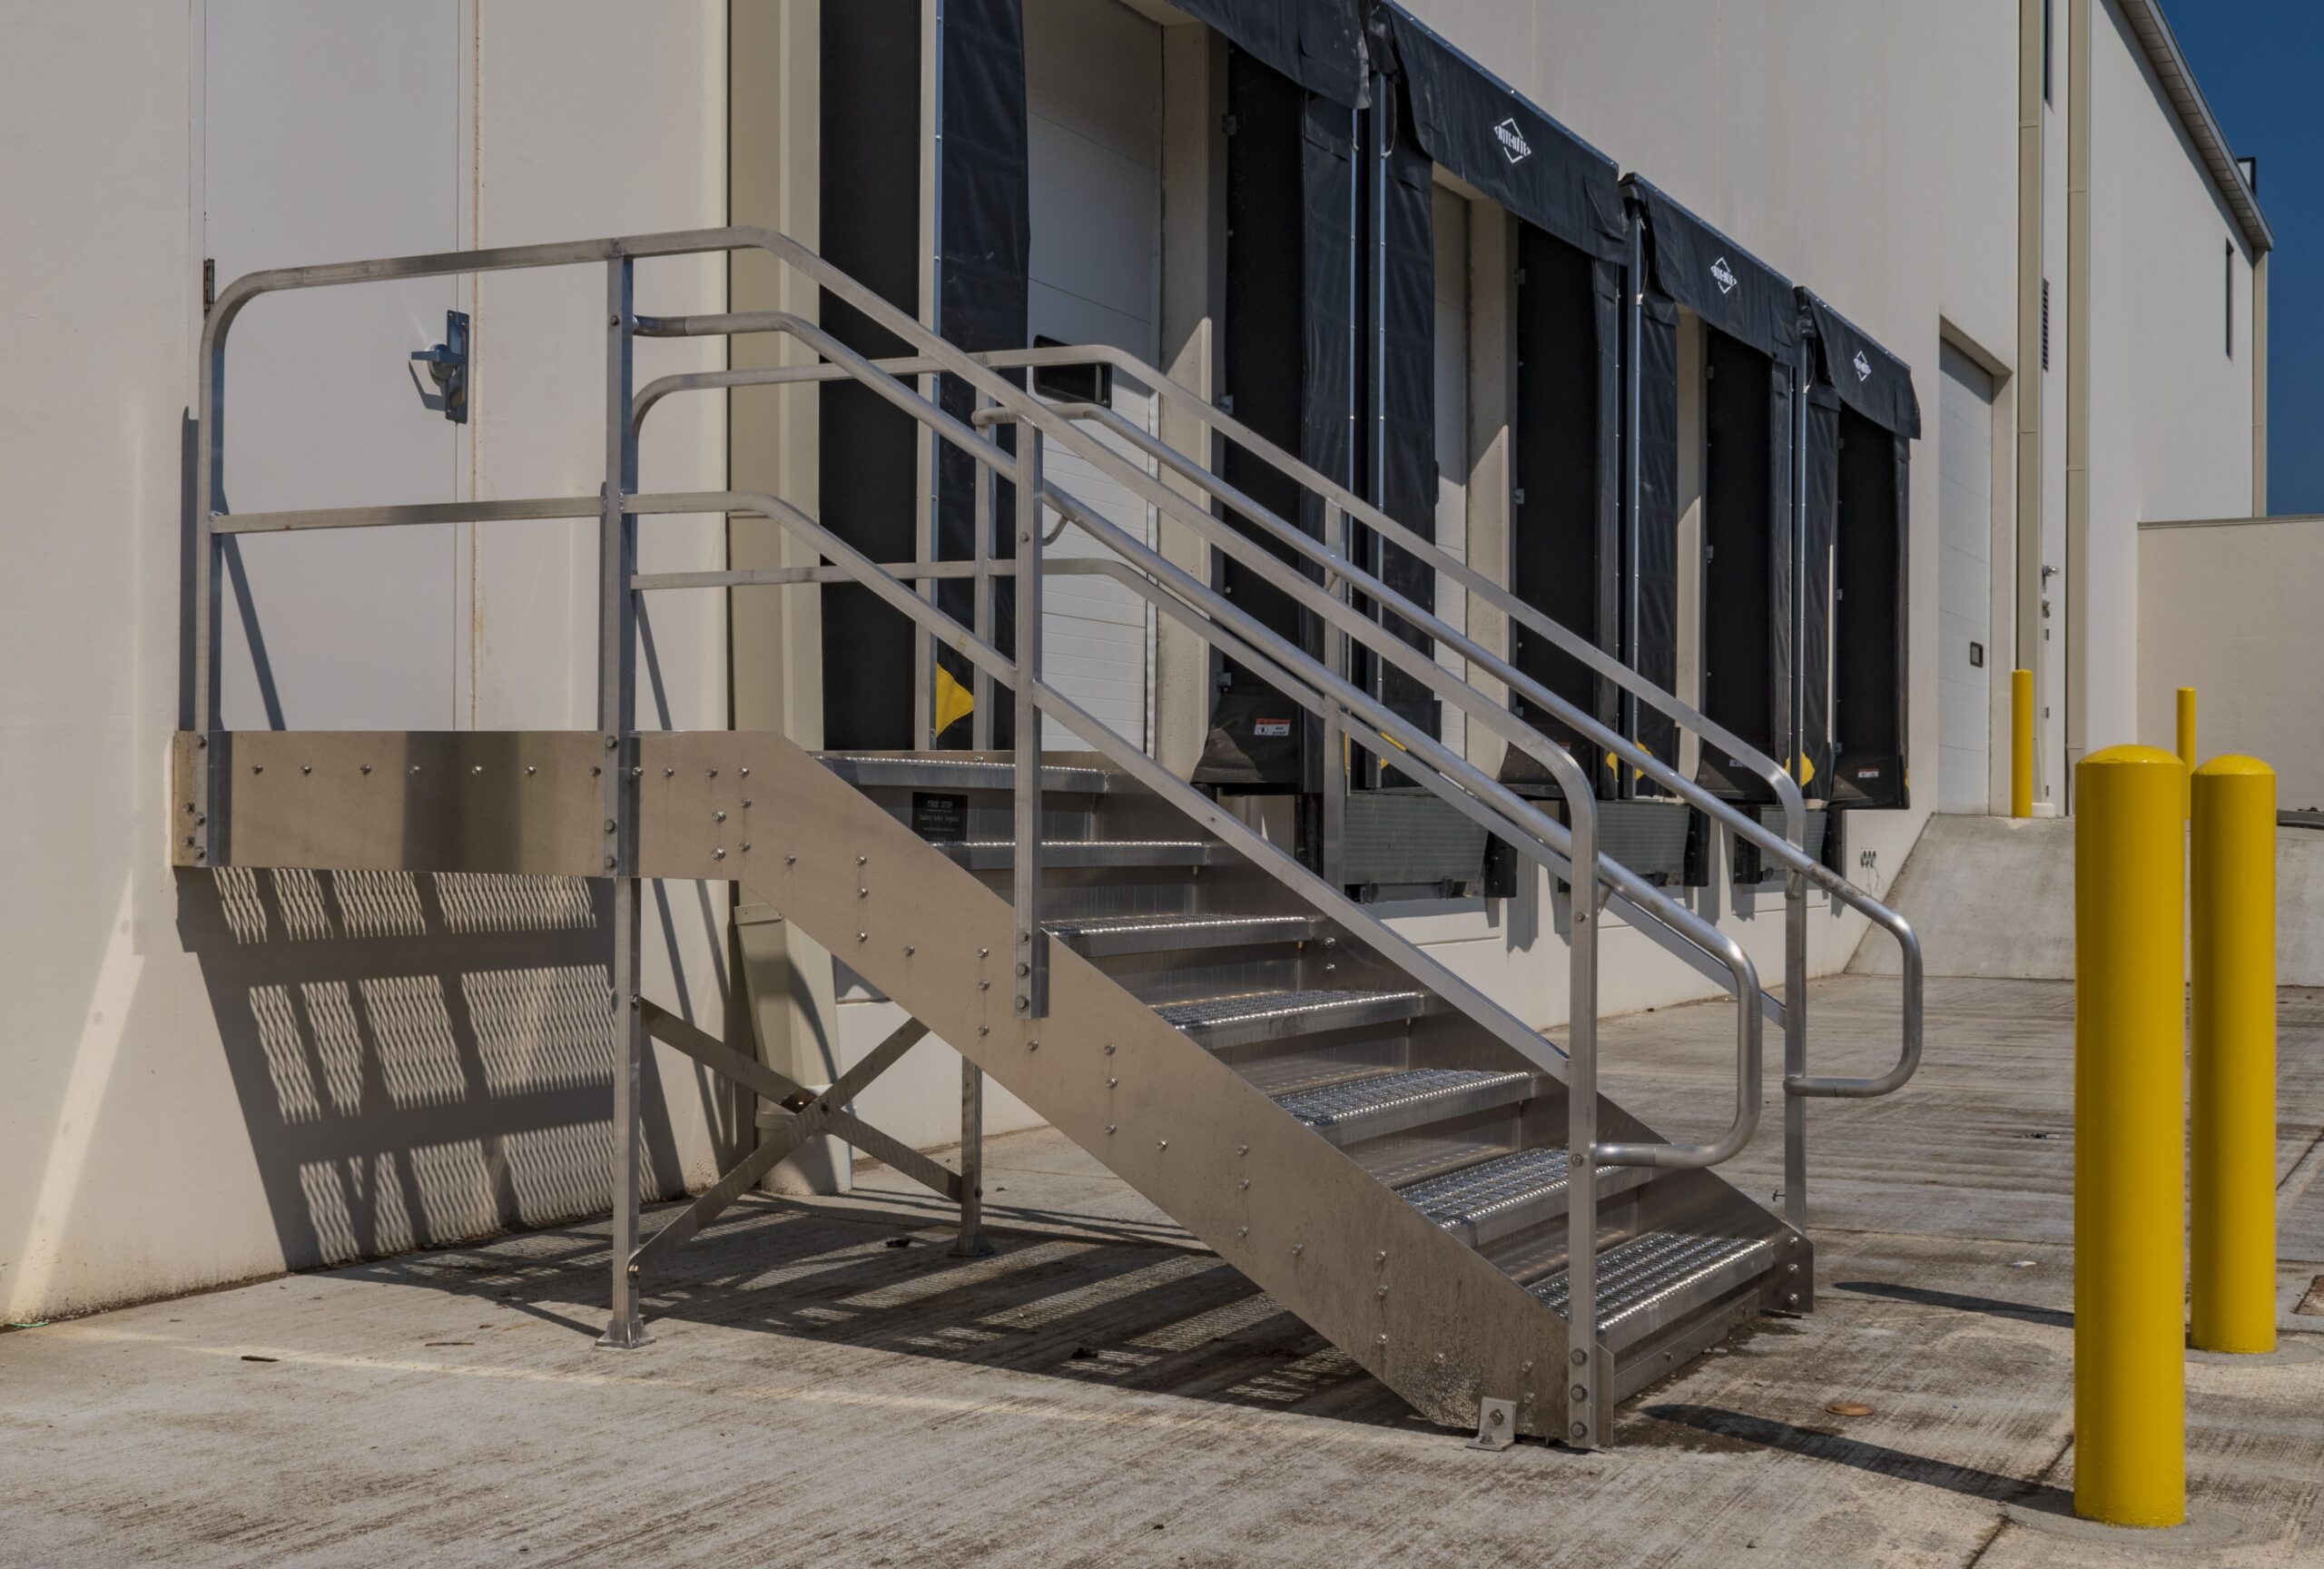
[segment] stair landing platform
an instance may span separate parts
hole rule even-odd
[[[0,1336],[0,1557],[28,1563],[385,1564],[1400,1564],[1516,1562],[2050,1565],[2146,1561],[2021,1522],[2070,1508],[2071,988],[2031,981],[1935,980],[1929,990],[1927,1063],[1909,1100],[1817,1104],[1811,1203],[1821,1285],[1812,1317],[1767,1320],[1619,1408],[1614,1449],[1587,1456],[1532,1442],[1487,1455],[1426,1424],[1068,1142],[1046,1130],[987,1141],[989,1258],[953,1259],[951,1208],[871,1167],[846,1199],[746,1199],[656,1277],[645,1306],[655,1344],[631,1356],[596,1351],[606,1261],[604,1227],[581,1225],[289,1277]],[[2324,1425],[2324,1317],[2292,1311],[2324,1267],[2324,994],[2287,990],[2280,1011],[2282,1338],[2314,1360],[2187,1367],[2191,1499],[2232,1518],[2235,1539],[2180,1560],[2225,1565],[2324,1562],[2324,1505],[2314,1484]],[[1679,1137],[1728,1068],[1728,1011],[1693,1004],[1606,1023],[1607,1092]],[[1884,980],[1842,976],[1813,989],[1820,1040],[1876,1040],[1894,997]],[[1765,1135],[1729,1169],[1763,1202],[1779,1180],[1780,1141]]]

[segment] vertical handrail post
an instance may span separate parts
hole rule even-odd
[[[1336,889],[1344,889],[1349,765],[1345,727],[1337,704],[1327,704],[1321,725],[1321,842],[1318,870],[1324,881]],[[1324,504],[1324,542],[1346,562],[1352,548],[1351,526],[1344,508],[1327,498]],[[1350,648],[1347,634],[1327,625],[1323,629],[1326,666],[1334,676],[1345,679],[1350,670]],[[1350,597],[1349,580],[1344,572],[1326,588],[1340,604],[1347,604]]]
[[[1016,582],[1013,705],[1015,773],[1013,885],[1015,918],[1015,1015],[1037,1021],[1048,1012],[1048,945],[1040,923],[1042,817],[1042,760],[1041,721],[1035,689],[1041,666],[1042,595],[1041,489],[1043,485],[1040,431],[1029,421],[1016,425],[1018,444],[1015,481]]]
[[[993,538],[997,472],[984,463],[974,464],[974,539],[973,627],[977,638],[990,646],[994,640]],[[994,689],[991,676],[979,666],[971,669],[971,748],[980,753],[992,748]],[[991,405],[990,398],[980,391],[975,401],[980,412]]]
[[[1804,786],[1810,738],[1806,729],[1806,617],[1816,608],[1807,604],[1807,433],[1810,351],[1804,342],[1791,369],[1793,537],[1791,581],[1792,732],[1798,739],[1789,765],[1796,779]],[[1808,1070],[1807,875],[1795,865],[1787,869],[1785,901],[1784,1077],[1787,1085],[1805,1078]],[[1784,1196],[1786,1222],[1797,1233],[1807,1229],[1807,1097],[1787,1093],[1784,1098]],[[1786,792],[1786,839],[1805,854],[1807,847],[1805,806]],[[1787,1305],[1805,1311],[1807,1302],[1796,1301]]]
[[[1640,666],[1643,645],[1638,626],[1640,603],[1639,578],[1643,489],[1641,418],[1643,402],[1641,367],[1646,275],[1644,217],[1635,208],[1628,213],[1622,365],[1624,410],[1622,424],[1622,529],[1619,547],[1623,559],[1623,600],[1617,615],[1617,638],[1624,663],[1635,672]],[[1621,738],[1636,745],[1640,735],[1638,697],[1627,689],[1620,695],[1617,723]],[[1637,769],[1626,772],[1616,767],[1616,793],[1625,799],[1636,794]]]
[[[648,1342],[639,1309],[635,1265],[639,1219],[638,1165],[640,1104],[644,1041],[639,992],[640,889],[636,876],[635,677],[635,518],[625,505],[638,483],[633,401],[634,261],[618,255],[607,262],[607,305],[606,466],[599,544],[599,661],[597,715],[601,739],[601,802],[606,826],[604,868],[613,891],[610,994],[615,1050],[611,1148],[611,1282],[609,1323],[596,1344],[610,1348],[634,1348]]]
[[[1603,1424],[1610,1408],[1597,1346],[1596,1262],[1598,1106],[1596,1051],[1598,919],[1597,803],[1584,783],[1568,784],[1570,831],[1570,897],[1568,1070],[1568,1327],[1569,1439],[1577,1446],[1595,1448],[1604,1441]],[[1585,781],[1592,775],[1569,773],[1569,778]],[[1748,999],[1738,998],[1738,1006],[1751,1006]]]

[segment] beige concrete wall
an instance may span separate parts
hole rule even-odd
[[[2090,749],[2152,736],[2143,676],[2147,640],[2181,635],[2170,623],[2171,589],[2151,603],[2141,587],[2149,549],[2138,528],[2142,521],[2242,515],[2252,493],[2251,270],[2247,248],[2113,5],[2097,6],[2092,46],[2092,173],[2088,379],[2090,462],[2086,607],[2083,735]],[[2232,246],[2235,300],[2232,353],[2225,338],[2225,265]]]
[[[606,1202],[609,1055],[601,908],[589,884],[422,878],[172,873],[166,837],[168,745],[182,718],[181,617],[186,562],[181,451],[202,315],[206,40],[230,6],[108,4],[16,8],[0,60],[0,137],[43,155],[0,160],[0,197],[14,223],[0,265],[19,367],[0,395],[0,467],[11,476],[11,583],[0,653],[24,676],[0,694],[0,798],[24,893],[0,913],[0,977],[13,1001],[0,1117],[0,1318],[30,1318],[589,1212]],[[281,102],[211,105],[283,117],[284,203],[326,198],[359,215],[366,198],[322,153],[342,133],[389,161],[421,144],[431,161],[409,171],[465,244],[517,242],[724,220],[723,5],[440,0],[422,19],[442,79],[408,83],[346,38],[327,54],[410,113],[349,126],[347,81],[285,82]],[[440,335],[442,304],[373,321],[388,351],[339,372],[366,398],[359,419],[334,403],[330,378],[298,370],[244,394],[237,451],[265,440],[261,408],[299,419],[286,478],[404,487],[367,499],[595,490],[602,476],[602,276],[577,271],[527,287],[505,275],[468,294],[479,344],[474,419],[457,431],[422,406],[401,356]],[[420,579],[367,577],[317,536],[307,566],[356,597],[425,605],[428,625],[336,652],[343,668],[439,672],[423,696],[435,723],[554,725],[589,722],[595,548],[586,525],[516,523],[448,535]],[[648,904],[646,983],[714,1029],[723,1012],[723,898],[675,884]],[[734,1109],[691,1071],[665,1060],[646,1088],[650,1180],[665,1190],[706,1177]],[[715,611],[673,604],[654,621],[662,686],[677,725],[724,718],[724,627]],[[723,412],[712,405],[671,415],[648,439],[648,482],[714,487],[724,475]],[[723,268],[675,262],[645,268],[645,294],[670,311],[721,307]],[[724,559],[715,520],[678,524],[646,548],[657,566]],[[262,301],[241,322],[264,363],[295,368],[298,335],[269,331]],[[280,626],[269,650],[287,688],[324,665]],[[379,467],[375,454],[409,437],[448,456],[427,473]],[[327,719],[336,695],[309,684],[297,694]],[[355,25],[353,8],[301,26]]]
[[[1817,291],[1911,363],[1925,410],[1935,410],[1940,326],[2000,357],[2016,345],[2018,107],[2014,71],[2020,15],[2015,0],[1965,0],[1938,8],[1891,0],[1839,7],[1797,0],[1659,0],[1612,7],[1578,0],[1413,0],[1416,14],[1621,164],[1649,177],[1777,268]],[[1464,972],[1522,995],[1524,1016],[1546,1023],[1564,1017],[1561,949],[1534,936],[1533,916],[1452,912],[1416,927]],[[1932,417],[1913,459],[1912,646],[1931,647],[1935,628],[1937,435]],[[1694,974],[1619,931],[1609,933],[1602,999],[1610,1011],[1704,994]],[[1902,862],[1934,797],[1928,790],[1912,812],[1854,814],[1850,844],[1874,858],[1851,873],[1879,887]],[[1938,741],[1935,662],[1915,657],[1911,695],[1913,753],[1933,760]],[[1777,917],[1714,892],[1700,895],[1771,966]],[[1818,970],[1844,964],[1859,932],[1856,918],[1818,915],[1814,943]],[[1692,649],[1692,617],[1682,603],[1682,644]]]
[[[2318,585],[2324,585],[2324,518],[2285,518],[2141,528],[2138,533],[2139,614],[2136,741],[2174,750],[2176,688],[2197,687],[2201,755],[2245,754],[2265,760],[2278,771],[2280,803],[2286,809],[2324,809],[2324,691],[2316,674],[2324,668],[2324,621],[2315,604]]]

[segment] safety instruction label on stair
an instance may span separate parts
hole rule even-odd
[[[956,842],[967,839],[967,798],[963,794],[952,793],[913,792],[911,806],[911,824],[915,833],[923,839],[933,842]]]
[[[1286,737],[1291,734],[1292,723],[1288,718],[1279,719],[1258,718],[1254,722],[1254,735],[1262,737]]]

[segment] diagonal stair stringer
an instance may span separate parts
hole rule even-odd
[[[1483,1398],[1512,1401],[1521,1433],[1561,1432],[1565,1322],[1515,1280],[1445,1231],[1080,956],[1052,944],[1049,1016],[1031,1021],[1013,1016],[1013,918],[1009,905],[803,749],[775,735],[706,733],[655,735],[640,792],[640,871],[648,877],[734,879],[803,929],[1433,1422],[1472,1426]]]

